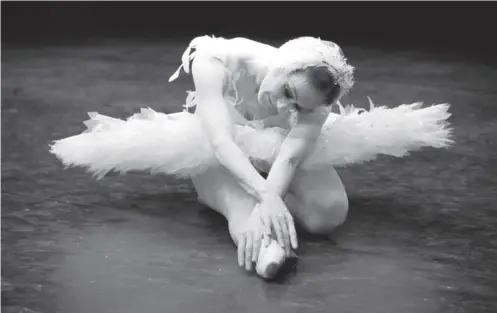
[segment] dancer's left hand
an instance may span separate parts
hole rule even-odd
[[[253,265],[258,259],[263,237],[263,226],[260,215],[258,205],[254,208],[244,230],[239,236],[238,241],[238,262],[240,267],[245,267],[246,271],[251,271]]]

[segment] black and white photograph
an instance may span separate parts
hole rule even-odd
[[[197,313],[237,312],[258,313],[495,313],[497,307],[497,2],[405,1],[1,1],[1,311],[7,313]]]

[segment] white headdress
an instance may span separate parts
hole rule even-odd
[[[336,84],[340,85],[340,93],[339,98],[346,94],[352,87],[354,83],[354,67],[348,64],[346,59],[342,51],[338,45],[332,42],[322,40],[318,38],[310,37],[302,37],[288,41],[279,48],[279,53],[276,54],[274,59],[270,60],[271,67],[289,71],[300,69],[304,69],[313,66],[326,66],[334,76]]]
[[[333,75],[336,83],[340,86],[340,91],[338,100],[350,90],[354,83],[354,67],[348,64],[346,59],[342,51],[338,45],[329,41],[324,41],[319,38],[309,37],[301,37],[289,41],[282,45],[275,54],[268,54],[262,59],[258,59],[257,62],[262,62],[272,68],[279,68],[285,71],[292,71],[300,69],[305,69],[312,66],[324,66],[328,68]],[[189,74],[189,63],[195,56],[195,52],[192,53],[192,49],[201,45],[205,47],[213,47],[212,42],[225,39],[206,36],[201,36],[192,40],[182,57],[182,64],[174,74],[169,79],[170,82],[177,78],[182,68]]]

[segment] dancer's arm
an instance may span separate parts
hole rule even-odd
[[[330,111],[329,107],[323,107],[309,113],[300,113],[296,124],[292,129],[284,141],[281,147],[278,155],[270,170],[267,180],[275,192],[276,192],[283,198],[286,194],[290,184],[294,177],[297,168],[305,158],[314,148],[317,140],[321,132],[322,127],[328,116]]]
[[[195,112],[201,119],[205,130],[210,141],[214,149],[219,162],[231,172],[247,192],[260,201],[262,201],[266,194],[272,193],[265,179],[257,172],[248,159],[234,141],[234,135],[233,128],[234,122],[223,97],[223,90],[225,83],[225,71],[221,62],[215,59],[207,57],[197,56],[194,61],[192,67],[193,76],[196,89],[196,97],[199,103]]]
[[[220,61],[210,57],[202,57],[197,55],[193,63],[192,70],[196,91],[196,98],[199,102],[195,113],[201,118],[205,130],[215,151],[216,156],[220,163],[232,173],[242,187],[259,201],[259,209],[265,226],[266,244],[272,228],[275,232],[279,243],[289,251],[290,247],[297,248],[297,238],[293,219],[282,199],[273,189],[269,183],[258,173],[248,159],[234,141],[233,123],[223,96],[223,92],[225,76],[225,68]],[[291,241],[284,239],[290,237]]]
[[[273,115],[261,120],[257,120],[249,121],[245,124],[252,127],[256,129],[260,129],[274,127],[287,128],[290,126],[289,121],[289,116],[284,114],[281,114],[277,115]]]

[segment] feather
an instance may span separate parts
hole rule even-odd
[[[218,164],[216,156],[197,116],[187,112],[168,114],[157,112],[149,108],[145,108],[138,113],[125,120],[118,119],[94,113],[89,114],[91,118],[84,122],[89,128],[85,133],[55,141],[50,147],[50,151],[58,157],[66,167],[85,167],[98,179],[103,177],[110,171],[125,173],[129,171],[145,171],[185,177],[195,176]],[[366,111],[349,105],[346,110],[340,102],[340,114],[330,114],[316,143],[316,147],[302,163],[304,169],[314,169],[327,166],[345,166],[373,160],[379,155],[389,155],[395,157],[402,157],[425,147],[446,148],[453,144],[451,137],[452,130],[448,121],[450,116],[448,104],[438,104],[421,109],[420,102],[391,108],[376,106],[374,110]],[[280,147],[289,131],[278,127],[255,130],[248,126],[235,125],[235,142],[247,156],[272,164],[277,156]]]

